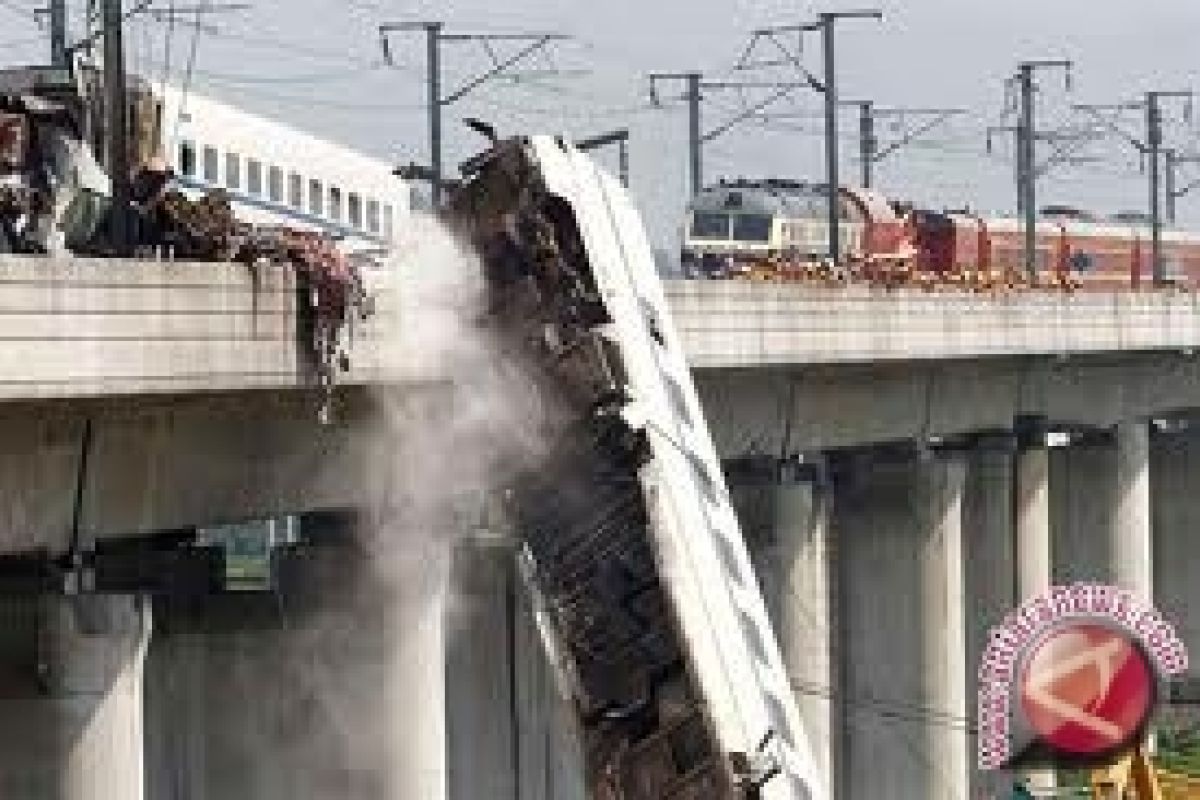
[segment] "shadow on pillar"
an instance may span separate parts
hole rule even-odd
[[[443,798],[444,748],[441,597],[409,596],[381,576],[364,551],[350,544],[304,548],[286,555],[277,594],[217,596],[209,606],[166,617],[152,647],[147,682],[151,800],[374,800],[406,797],[438,799]]]
[[[930,455],[926,458],[878,458],[870,453],[857,453],[837,465],[834,514],[839,569],[838,618],[844,691],[841,695],[842,740],[838,798],[886,797],[901,800],[967,796],[968,773],[965,642],[962,558],[962,511],[966,469],[961,457]]]
[[[144,796],[142,676],[150,628],[150,609],[137,598],[126,596],[86,596],[73,598],[47,597],[3,598],[5,625],[3,650],[8,669],[0,706],[0,796],[38,800],[106,800],[119,797],[141,800]]]
[[[503,543],[467,542],[456,551],[454,570],[455,604],[447,640],[447,800],[494,798],[505,800],[587,800],[584,759],[573,711],[558,685],[535,621],[532,599],[517,568],[516,551]]]
[[[830,520],[832,502],[823,464],[788,461],[781,464],[776,457],[754,457],[724,464],[735,510],[747,541],[756,574],[796,699],[802,722],[814,760],[825,785],[824,794],[832,798],[840,713],[837,707],[838,682],[833,665],[837,663],[835,583],[836,559]]]

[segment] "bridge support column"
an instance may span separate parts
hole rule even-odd
[[[940,454],[921,469],[919,502],[924,532],[920,572],[924,611],[928,618],[923,637],[924,687],[931,716],[928,725],[929,754],[935,758],[936,767],[930,771],[930,797],[967,797],[969,792],[970,761],[969,757],[965,612],[963,569],[963,505],[966,469],[965,460],[958,454]]]
[[[1014,460],[1014,472],[1015,574],[1013,608],[1049,589],[1053,578],[1052,561],[1050,495],[1050,462],[1045,423],[1038,419],[1018,419],[1017,424],[1017,450]],[[1052,791],[1058,785],[1054,769],[1032,769],[1023,773],[1031,788],[1042,791]]]
[[[776,457],[752,457],[727,462],[731,493],[743,532],[747,539],[755,569],[797,703],[809,744],[824,785],[824,795],[833,798],[835,774],[835,752],[841,733],[836,701],[837,687],[833,598],[834,586],[831,522],[832,494],[821,482],[821,466],[789,460],[781,464]]]
[[[962,540],[966,465],[960,454],[930,454],[928,458],[890,458],[885,454],[852,455],[835,473],[837,477],[834,521],[838,546],[838,621],[844,691],[839,711],[845,727],[843,757],[839,758],[838,798],[895,797],[899,798],[968,797],[970,780],[965,615]]]
[[[1015,527],[1016,569],[1014,602],[1018,604],[1046,591],[1050,586],[1052,577],[1049,472],[1049,453],[1046,443],[1044,426],[1035,422],[1018,428],[1018,448],[1014,461]]]
[[[1127,421],[1116,425],[1116,454],[1115,507],[1110,531],[1111,539],[1112,577],[1117,585],[1133,591],[1146,601],[1153,602],[1153,551],[1150,474],[1150,431],[1147,421]]]
[[[473,800],[486,797],[501,800],[584,800],[587,794],[582,750],[570,708],[561,694],[534,619],[533,601],[517,567],[517,551],[511,542],[483,537],[467,541],[458,548],[453,575],[454,611],[449,619],[446,650],[447,756],[447,800]]]
[[[964,505],[964,580],[966,587],[967,695],[968,709],[974,710],[978,697],[978,669],[991,627],[1013,609],[1016,589],[1015,500],[1017,441],[1013,435],[1003,432],[978,436],[971,454]],[[972,768],[972,796],[1004,796],[1012,781]],[[973,765],[976,742],[972,736],[970,758]]]
[[[143,737],[143,672],[150,631],[150,611],[140,598],[128,596],[94,596],[70,598],[11,598],[4,600],[4,698],[0,702],[0,796],[76,800],[142,800],[145,796]],[[24,632],[13,637],[14,628]]]
[[[776,596],[770,604],[777,612],[776,626],[785,665],[797,698],[800,714],[823,785],[823,796],[833,797],[834,745],[838,734],[833,698],[837,690],[834,668],[832,606],[832,551],[829,495],[820,484],[814,469],[794,466],[784,470],[775,489],[773,558],[778,574],[774,589]]]
[[[448,800],[467,800],[474,797],[517,798],[516,758],[519,752],[515,721],[518,711],[514,690],[518,679],[514,657],[515,621],[513,573],[514,550],[510,545],[485,546],[470,541],[458,546],[451,580],[456,601],[451,626],[455,633],[446,641],[447,766]]]
[[[48,692],[63,725],[65,751],[63,765],[63,800],[108,800],[112,798],[142,799],[144,795],[143,679],[146,651],[150,636],[151,617],[148,602],[133,596],[101,596],[51,602],[48,617]]]
[[[202,607],[171,609],[162,615],[161,633],[151,653],[150,717],[161,763],[152,770],[155,788],[168,787],[168,793],[148,800],[305,800],[446,799],[446,754],[442,564],[438,550],[414,534],[402,541],[412,555],[384,562],[377,552],[337,540],[278,554],[276,591],[269,593],[230,593],[209,598]]]

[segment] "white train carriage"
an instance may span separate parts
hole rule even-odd
[[[162,103],[162,149],[183,191],[195,195],[217,188],[227,191],[237,218],[259,225],[281,225],[324,232],[339,239],[346,252],[387,250],[410,209],[410,185],[392,174],[391,164],[190,91],[185,93],[171,86],[156,91]]]

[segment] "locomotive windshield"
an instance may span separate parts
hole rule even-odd
[[[728,214],[722,213],[695,211],[693,215],[691,230],[691,237],[697,239],[717,239],[724,240],[730,238],[730,218]]]
[[[772,218],[764,214],[742,214],[733,216],[733,239],[738,241],[764,243],[770,240]]]

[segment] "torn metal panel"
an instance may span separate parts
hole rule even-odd
[[[513,488],[513,513],[518,531],[526,540],[547,611],[570,666],[573,698],[583,732],[592,797],[632,800],[659,798],[752,798],[820,800],[816,774],[780,655],[682,351],[671,322],[641,221],[624,189],[585,155],[558,139],[537,137],[503,142],[464,166],[468,179],[453,197],[449,215],[481,252],[491,291],[491,320],[514,351],[520,352],[556,413],[549,424],[550,455]]]

